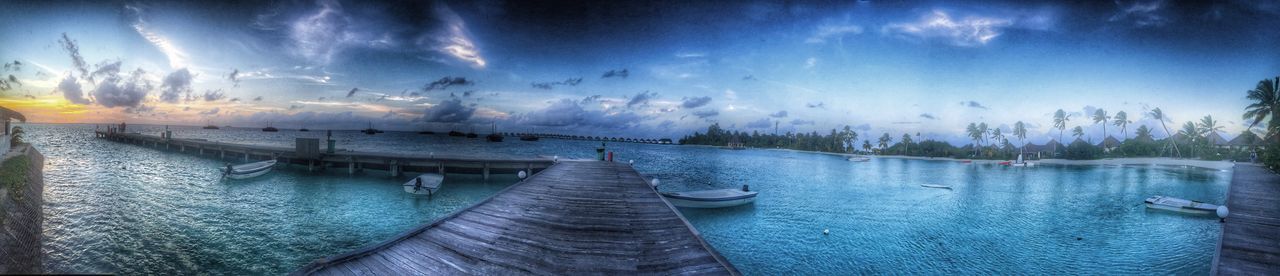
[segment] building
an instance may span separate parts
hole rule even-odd
[[[3,122],[3,132],[0,136],[0,155],[9,152],[12,138],[11,123],[12,120],[17,120],[20,122],[25,122],[26,118],[22,114],[7,108],[0,106],[0,122]]]

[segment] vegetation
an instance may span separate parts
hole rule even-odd
[[[11,131],[11,135],[10,146],[15,147],[24,143],[23,136],[24,132],[23,128],[19,126],[14,126]]]
[[[8,189],[8,193],[14,200],[22,200],[23,192],[27,184],[28,171],[30,167],[30,157],[26,155],[20,155],[8,159],[0,164],[0,188]]]
[[[1247,91],[1247,99],[1254,102],[1247,106],[1243,115],[1244,120],[1251,120],[1250,127],[1251,128],[1262,122],[1266,122],[1266,132],[1262,138],[1268,142],[1266,149],[1261,158],[1265,166],[1273,171],[1280,172],[1280,145],[1277,141],[1280,134],[1280,91],[1277,87],[1280,83],[1280,76],[1273,79],[1265,79],[1259,82],[1254,89]]]

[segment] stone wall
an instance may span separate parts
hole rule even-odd
[[[42,206],[44,157],[34,148],[29,145],[20,145],[0,159],[0,164],[15,158],[24,158],[28,160],[25,178],[22,185],[13,186],[2,183],[5,187],[0,187],[0,274],[21,273],[42,273],[42,227],[43,217]],[[2,178],[11,176],[0,176]]]

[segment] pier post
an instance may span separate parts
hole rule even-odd
[[[308,172],[313,172],[314,168],[314,160],[310,160],[309,158],[308,163]]]
[[[487,181],[488,179],[489,181],[490,169],[490,165],[487,161],[483,166],[483,180]]]
[[[244,162],[246,162],[246,164],[249,160],[249,152],[246,150],[243,155]]]
[[[348,167],[349,175],[353,175],[355,172],[355,165],[354,161],[350,160],[348,162]]]
[[[443,161],[439,161],[437,171],[437,173],[443,176],[445,175],[445,165]]]
[[[398,176],[397,175],[397,165],[395,160],[391,160],[389,163],[388,168],[392,177]]]
[[[220,157],[220,159],[225,159],[226,157],[225,153],[225,149],[221,147],[219,147]]]

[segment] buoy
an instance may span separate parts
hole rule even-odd
[[[632,165],[634,164],[634,160],[629,160],[629,164]]]
[[[1227,207],[1225,206],[1219,206],[1216,210],[1216,214],[1220,219],[1224,219],[1229,215],[1229,211]]]
[[[660,181],[656,178],[655,178],[651,180],[651,185],[655,187],[659,185],[660,183]]]
[[[553,162],[558,162],[558,155],[554,155],[556,156],[553,156]]]
[[[829,229],[824,229],[823,232],[824,235],[829,235]]]
[[[517,174],[520,179],[523,179],[527,177],[527,173],[524,171],[522,170],[517,173],[519,174]]]

